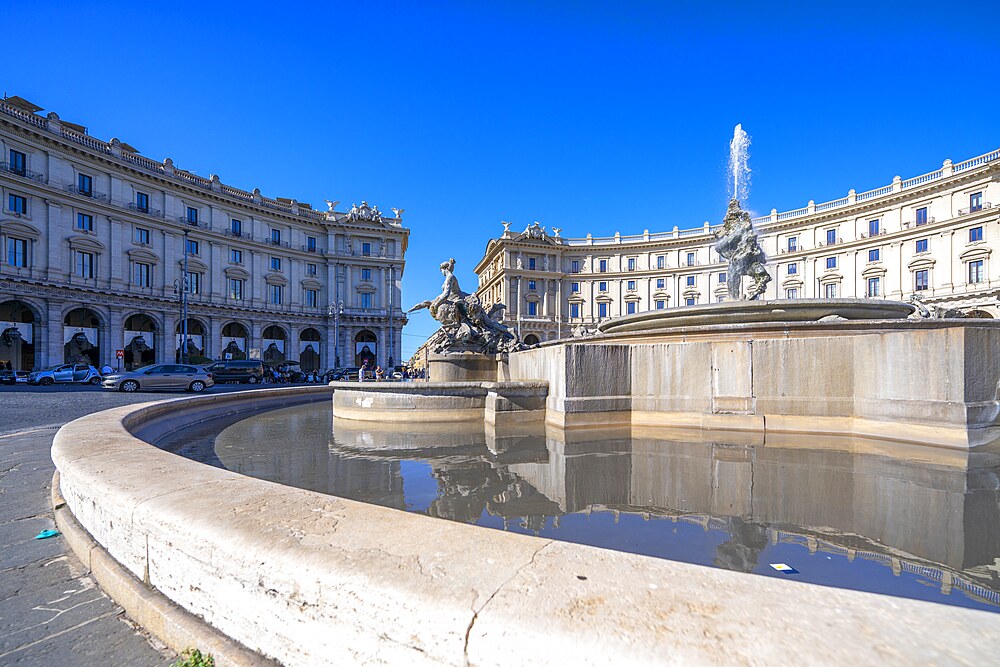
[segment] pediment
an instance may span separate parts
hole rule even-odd
[[[106,247],[94,237],[83,235],[75,235],[68,238],[71,248],[93,252],[102,252]]]
[[[133,261],[155,264],[159,262],[159,256],[155,253],[147,249],[141,248],[134,248],[127,251],[129,258]]]
[[[36,239],[40,237],[40,231],[33,226],[24,222],[16,220],[5,220],[0,223],[0,232],[6,235],[25,237]]]

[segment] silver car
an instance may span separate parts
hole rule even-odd
[[[29,374],[27,380],[28,384],[47,386],[57,383],[83,383],[95,385],[101,383],[101,375],[95,367],[84,364],[63,364],[48,369],[33,371]]]
[[[133,392],[141,390],[186,390],[198,393],[214,385],[213,375],[204,368],[193,365],[169,364],[161,364],[144,367],[128,372],[111,374],[105,377],[102,386],[106,389]]]

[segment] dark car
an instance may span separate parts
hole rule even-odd
[[[264,374],[264,366],[260,360],[224,360],[205,365],[206,370],[212,374],[216,383],[235,382],[254,384],[262,382]]]

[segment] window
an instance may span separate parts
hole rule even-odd
[[[984,260],[975,260],[968,263],[969,284],[982,283],[983,279]]]
[[[796,263],[792,263],[787,265],[787,275],[796,275],[797,273],[797,265]]]
[[[635,291],[636,287],[636,281],[634,280],[631,280],[627,281],[627,289],[630,291]]]
[[[928,239],[918,239],[915,243],[915,252],[919,254],[928,252]]]
[[[727,273],[725,272],[721,272],[723,273],[718,274],[718,283],[723,284],[727,283]]]
[[[305,305],[310,308],[314,308],[318,307],[319,295],[318,290],[312,289],[305,289]]]
[[[686,276],[686,286],[692,287],[695,286],[695,276],[691,275],[692,276]]]
[[[92,196],[93,190],[92,177],[85,174],[78,174],[78,192],[86,196]]]
[[[692,297],[685,299],[685,304],[688,306],[692,306],[696,304],[696,299]]]
[[[578,273],[580,270],[580,265],[579,260],[572,260],[571,263],[571,272],[574,273]]]
[[[636,259],[634,258],[628,258],[627,262],[628,270],[631,271],[635,271],[636,267]]]
[[[600,318],[604,318],[608,317],[608,303],[604,302],[598,304],[598,315]]]
[[[527,315],[531,317],[537,316],[537,309],[538,303],[534,301],[529,301],[527,304]]]
[[[797,237],[789,237],[787,240],[787,251],[792,252],[797,251]]]
[[[200,294],[200,281],[201,274],[197,273],[192,273],[188,272],[186,281],[185,281],[187,292],[190,294]]]
[[[28,265],[27,261],[28,241],[24,239],[20,239],[8,237],[7,242],[7,263],[12,266],[26,268]]]
[[[230,227],[232,235],[238,237],[242,236],[242,220],[238,219],[231,219],[231,223]]]
[[[273,271],[281,271],[281,258],[277,257],[270,257],[270,269]]]
[[[186,239],[186,253],[190,255],[199,255],[199,242],[196,240]]]
[[[21,176],[26,176],[26,154],[12,149],[9,151],[10,157],[10,163],[9,167],[11,172]]]
[[[626,313],[629,314],[634,314],[636,311],[636,302],[631,301],[626,303]]]
[[[229,278],[228,281],[228,286],[229,298],[237,300],[242,300],[244,297],[244,291],[245,281],[241,279]]]
[[[915,291],[926,291],[929,287],[929,271],[927,269],[915,271],[914,276],[914,287]]]
[[[974,227],[969,230],[969,243],[975,242],[982,241],[983,235],[983,229],[980,225],[979,227]]]
[[[13,194],[9,194],[8,201],[8,210],[14,213],[25,215],[27,214],[27,199],[23,196]]]
[[[658,256],[657,259],[657,268],[659,269],[663,269],[665,265],[665,257],[663,256]]]
[[[362,244],[362,256],[371,256],[371,242],[366,242]]]
[[[832,245],[836,244],[837,240],[837,229],[828,229],[826,232],[826,245]]]
[[[307,265],[307,275],[314,276],[318,275],[317,274],[317,265],[315,264],[310,263],[308,264]]]
[[[281,230],[277,229],[271,229],[270,232],[271,243],[274,245],[281,245]]]
[[[528,283],[528,291],[532,291],[536,290],[536,281],[534,280],[529,280]]]
[[[239,249],[230,249],[230,263],[241,264],[243,263],[243,251]]]
[[[570,292],[573,293],[578,293],[580,290],[580,283],[578,282],[572,282],[570,288]]]
[[[928,220],[928,211],[927,207],[922,207],[915,210],[915,223],[917,226],[927,224]]]
[[[598,285],[599,287],[599,291],[602,292],[607,292],[607,284],[609,284],[605,281],[601,281]]]
[[[838,287],[837,283],[828,283],[824,285],[824,296],[827,298],[837,298]]]
[[[826,269],[835,269],[837,266],[837,259],[834,255],[833,257],[826,257]]]
[[[372,280],[372,269],[368,268],[361,268],[361,280],[371,282]]]
[[[533,258],[529,258],[528,263],[529,261],[529,270],[535,270],[536,268],[536,258],[531,257]]]
[[[75,270],[77,276],[89,279],[94,278],[95,273],[94,268],[94,263],[95,257],[94,253],[80,251],[76,251],[75,256]]]
[[[186,219],[189,224],[198,224],[198,209],[191,207],[187,207],[187,212]]]
[[[867,297],[877,297],[881,295],[880,286],[881,281],[880,277],[872,277],[867,279]]]
[[[880,231],[880,220],[877,219],[869,221],[869,236],[873,237],[879,235]]]
[[[666,301],[664,300],[657,300],[655,303],[655,307],[658,311],[659,310],[665,309],[666,305]]]
[[[798,288],[788,288],[785,292],[786,299],[794,299],[798,298]]]
[[[686,256],[686,266],[695,266],[695,252],[688,252]]]
[[[880,249],[876,248],[877,249],[870,249],[868,253],[868,262],[876,262],[880,261]]]
[[[605,259],[601,259],[599,263],[599,272],[603,273],[607,272],[607,260]]]
[[[982,192],[978,192],[970,195],[970,212],[974,212],[982,210],[983,206],[982,196]]]
[[[661,289],[665,288],[665,279],[663,278],[657,278],[656,281],[656,287],[657,289]]]
[[[580,306],[578,303],[570,304],[570,318],[580,318]]]
[[[134,243],[141,245],[150,245],[150,233],[149,229],[138,227],[134,228]]]
[[[76,229],[80,231],[86,231],[90,232],[93,231],[93,216],[88,214],[78,213],[77,218]]]
[[[281,305],[283,301],[283,285],[270,284],[269,287],[269,303],[276,305]]]
[[[151,287],[151,265],[146,263],[134,262],[133,265],[133,270],[132,283],[139,287]]]
[[[317,241],[316,237],[309,236],[307,239],[307,250],[310,252],[317,252]]]

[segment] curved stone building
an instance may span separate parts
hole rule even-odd
[[[407,319],[400,306],[400,286],[409,231],[400,222],[401,209],[394,218],[363,202],[346,213],[335,212],[335,201],[323,213],[295,200],[270,198],[223,184],[216,175],[205,178],[174,166],[170,158],[157,163],[116,138],[107,143],[90,136],[82,126],[67,122],[18,97],[0,100],[0,247],[0,361],[22,370],[78,360],[126,368],[177,359],[181,346],[183,295],[186,290],[188,357],[208,359],[258,357],[268,361],[299,361],[305,370],[354,365],[369,357],[382,365],[400,363],[400,332]]]
[[[1000,149],[954,165],[949,159],[938,170],[905,180],[897,176],[889,185],[861,193],[851,190],[846,197],[781,213],[775,210],[754,220],[773,280],[762,299],[865,297],[906,300],[914,296],[933,308],[956,309],[976,317],[1000,317],[1000,265],[991,262],[992,247],[1000,245]],[[605,237],[563,238],[560,229],[547,230],[536,223],[517,233],[505,222],[503,235],[489,242],[484,256],[475,269],[479,277],[478,293],[485,304],[506,303],[505,322],[530,343],[566,337],[593,329],[600,320],[634,312],[721,301],[727,294],[726,265],[712,248],[718,226],[707,223],[694,229]]]

